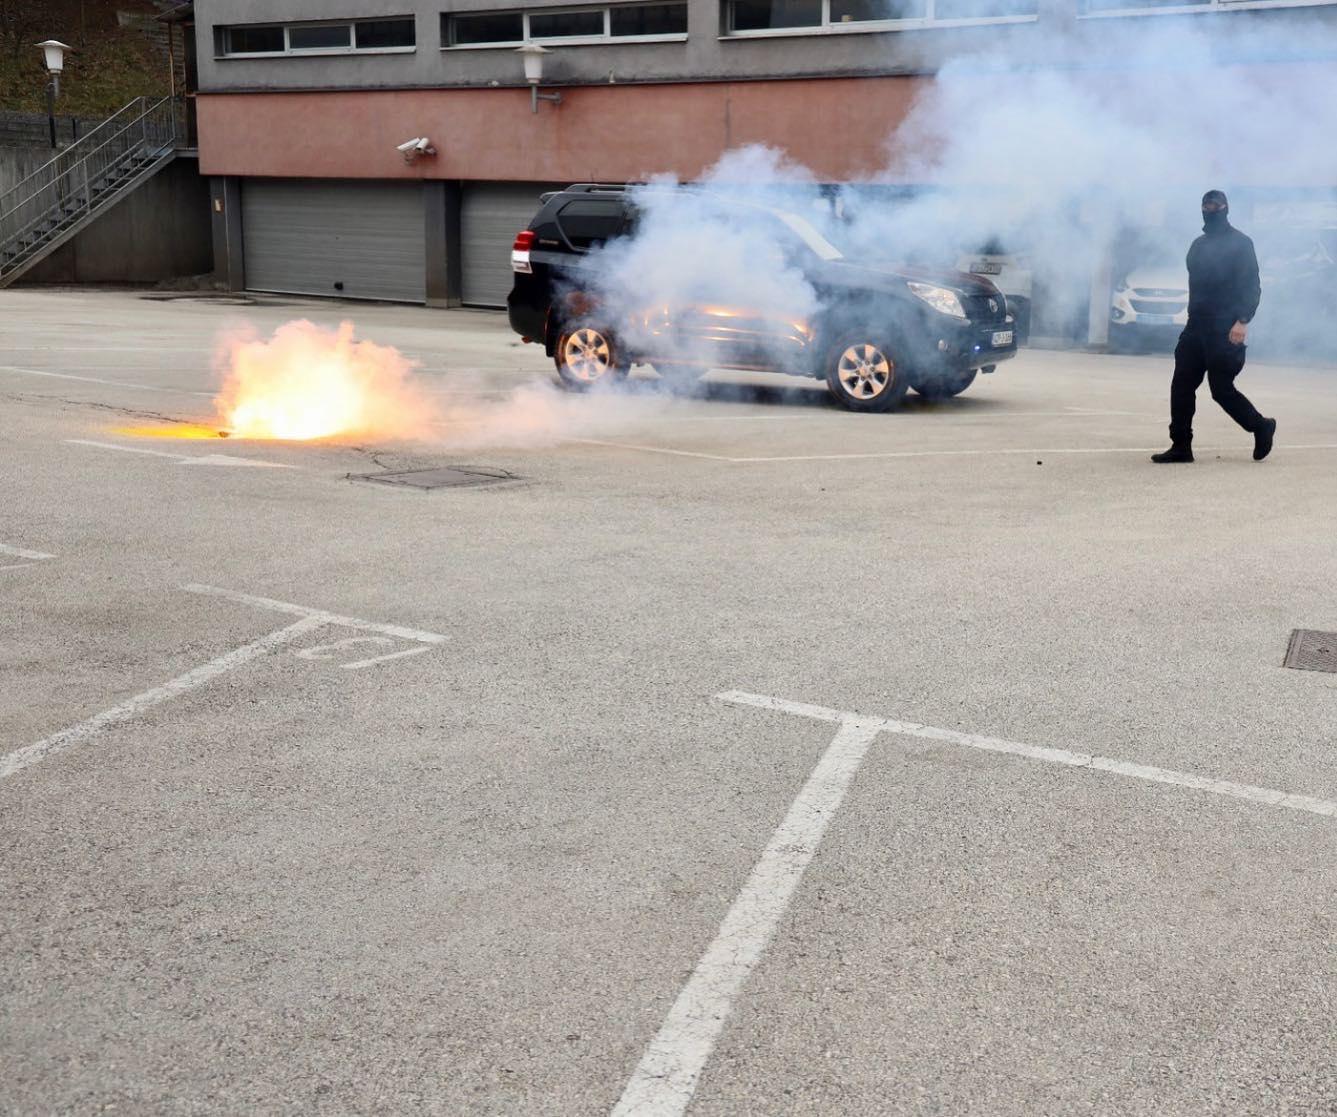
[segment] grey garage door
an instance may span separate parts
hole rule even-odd
[[[245,181],[242,193],[244,252],[247,288],[255,290],[423,303],[426,299],[426,264],[423,190],[419,185],[322,180],[256,180]]]
[[[535,183],[479,183],[464,185],[461,202],[461,235],[462,301],[467,304],[488,307],[503,307],[512,285],[510,252],[517,232],[527,227],[539,208],[541,193],[560,187]]]

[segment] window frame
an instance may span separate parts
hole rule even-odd
[[[748,30],[733,30],[730,26],[733,16],[732,0],[723,0],[721,14],[724,22],[719,37],[720,41],[801,36],[862,34],[931,28],[956,27],[1033,23],[1038,21],[1039,14],[949,18],[937,18],[935,14],[936,0],[925,0],[927,15],[902,19],[834,22],[830,18],[831,0],[821,0],[821,23],[800,27]],[[1249,0],[1225,0],[1236,6]],[[1329,3],[1337,0],[1308,0],[1308,2]],[[1280,2],[1280,0],[1264,0],[1264,2]]]
[[[689,6],[685,0],[648,0],[644,3],[585,4],[566,7],[452,11],[442,13],[442,51],[513,49],[532,43],[542,45],[579,46],[679,42],[687,41],[688,32],[641,35],[614,35],[611,30],[612,18],[611,13],[614,8],[656,7],[680,3],[686,15]],[[523,39],[483,43],[456,44],[448,40],[454,35],[452,21],[459,16],[517,14],[521,14]],[[600,11],[603,18],[603,32],[596,36],[533,36],[530,27],[530,15],[576,14]]]
[[[1195,15],[1205,13],[1238,10],[1290,9],[1329,6],[1333,6],[1337,0],[1201,0],[1195,3],[1184,3],[1153,7],[1131,4],[1126,7],[1095,12],[1078,11],[1076,18],[1080,20]]]
[[[331,20],[268,21],[259,23],[223,25],[216,29],[220,36],[214,58],[218,60],[245,59],[265,59],[299,57],[331,57],[354,55],[399,54],[415,53],[417,49],[417,20],[415,15],[409,14],[355,17]],[[411,46],[361,48],[357,46],[357,25],[361,23],[401,21],[413,22],[415,43]],[[283,33],[284,49],[280,51],[246,52],[235,52],[228,49],[231,32],[236,28],[245,29],[280,28]],[[346,47],[292,48],[291,43],[290,28],[344,27],[348,29],[350,44]]]

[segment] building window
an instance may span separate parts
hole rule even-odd
[[[771,34],[805,34],[889,30],[937,24],[1032,21],[1037,17],[1038,0],[726,0],[726,35],[761,36]],[[1124,0],[1080,0],[1084,3],[1128,2]]]
[[[655,3],[613,7],[609,9],[610,21],[610,34],[615,37],[684,36],[687,32],[687,5],[683,3]]]
[[[414,50],[416,45],[415,20],[412,16],[382,19],[220,27],[216,29],[217,55],[229,57],[249,57],[316,54],[324,55],[363,52],[402,52]]]
[[[683,0],[656,3],[615,5],[605,7],[519,11],[454,13],[442,15],[442,41],[449,48],[488,47],[514,47],[530,41],[593,44],[615,41],[682,40],[687,35],[687,3]]]
[[[1334,0],[1078,0],[1079,18],[1135,15],[1180,14],[1234,9],[1249,10],[1257,9],[1307,7],[1332,4]]]
[[[525,39],[523,12],[501,12],[449,16],[449,38],[443,29],[443,42],[458,46],[492,45],[497,44],[520,45]]]
[[[225,29],[223,33],[224,48],[222,53],[283,53],[286,49],[284,30],[280,25],[271,27],[238,27]]]
[[[359,21],[354,24],[357,50],[381,50],[397,48],[413,49],[416,45],[416,34],[414,19],[379,19]]]
[[[600,37],[604,34],[605,10],[581,11],[536,12],[528,14],[529,37],[535,39]]]
[[[287,28],[288,48],[293,51],[306,50],[323,50],[348,49],[351,44],[351,27],[345,23],[334,25],[312,25],[292,26]]]

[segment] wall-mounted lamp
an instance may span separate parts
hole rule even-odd
[[[533,43],[528,43],[516,49],[516,53],[521,53],[523,60],[525,77],[531,88],[531,111],[537,113],[538,100],[544,100],[559,104],[563,101],[561,93],[540,93],[539,89],[544,64],[543,56],[552,52],[541,45]]]

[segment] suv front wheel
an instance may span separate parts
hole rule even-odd
[[[555,345],[554,358],[557,372],[563,384],[577,390],[587,390],[599,385],[611,385],[625,378],[629,367],[620,355],[616,339],[604,326],[587,322],[578,322],[571,325],[559,334]]]
[[[886,339],[861,333],[845,335],[832,349],[827,363],[826,378],[829,389],[838,402],[850,410],[872,412],[887,411],[903,400],[909,388],[906,371],[898,365],[893,348]]]

